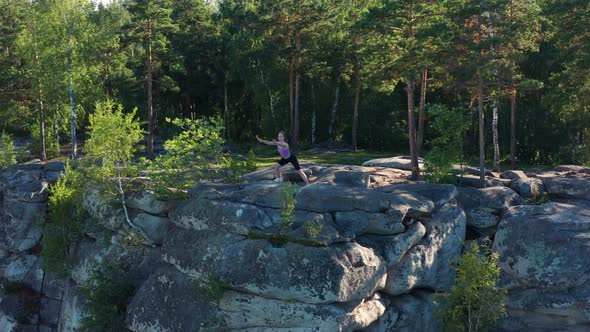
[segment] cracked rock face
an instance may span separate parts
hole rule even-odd
[[[590,210],[582,206],[558,203],[549,203],[541,205],[520,206],[509,209],[499,225],[493,247],[500,255],[499,265],[504,273],[503,280],[509,290],[508,308],[515,322],[507,326],[508,331],[518,329],[516,321],[531,328],[547,330],[571,327],[590,324],[590,266],[587,261],[590,251]]]

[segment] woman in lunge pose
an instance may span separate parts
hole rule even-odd
[[[309,184],[309,180],[301,168],[297,159],[296,156],[290,153],[288,143],[286,143],[284,134],[282,131],[278,133],[277,140],[268,141],[260,138],[258,135],[256,137],[259,142],[264,144],[277,146],[277,149],[281,157],[279,161],[274,165],[275,177],[274,182],[282,182],[280,167],[290,162],[306,184]]]

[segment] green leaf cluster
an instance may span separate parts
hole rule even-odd
[[[428,112],[432,119],[432,128],[436,133],[436,137],[431,142],[432,148],[425,158],[425,180],[437,183],[449,181],[449,174],[452,169],[454,164],[462,160],[463,154],[463,136],[468,127],[468,123],[467,110],[462,108],[449,108],[443,105],[437,104],[429,107]]]
[[[4,168],[17,162],[16,158],[16,154],[14,150],[14,144],[12,138],[9,134],[3,133],[0,136],[0,169]]]
[[[505,302],[506,290],[498,288],[497,284],[500,271],[498,264],[498,253],[491,252],[489,242],[481,246],[473,240],[467,244],[464,252],[457,261],[457,268],[456,283],[448,294],[440,296],[440,304],[437,315],[442,325],[443,331],[486,331],[493,330],[497,322],[506,315]]]
[[[67,165],[64,173],[58,180],[56,184],[51,187],[49,196],[47,220],[43,233],[43,248],[41,254],[43,258],[43,266],[44,270],[56,273],[59,278],[66,278],[74,263],[73,247],[82,236],[82,229],[86,215],[82,205],[82,199],[86,177],[83,173],[73,169],[70,165]]]
[[[85,298],[84,307],[86,311],[86,315],[82,322],[82,331],[113,331],[120,330],[124,327],[124,323],[126,308],[134,292],[134,289],[130,282],[128,275],[116,262],[106,261],[101,265],[97,265],[92,269],[87,284],[80,289]]]
[[[299,186],[286,181],[281,187],[279,200],[282,208],[280,215],[280,225],[279,225],[281,234],[284,234],[292,230],[294,223],[294,214],[293,214],[295,207],[295,196],[299,190]]]

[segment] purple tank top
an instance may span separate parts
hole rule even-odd
[[[278,145],[277,149],[282,158],[283,158],[287,159],[290,155],[289,148],[283,148],[279,146]]]

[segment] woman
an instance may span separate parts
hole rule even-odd
[[[297,159],[296,156],[290,153],[288,143],[286,143],[285,138],[284,132],[279,132],[277,137],[278,141],[274,139],[271,141],[263,140],[257,134],[256,137],[257,141],[268,145],[275,145],[281,157],[280,159],[274,167],[275,175],[274,182],[282,182],[280,167],[288,163],[292,164],[305,183],[305,184],[309,184],[309,180],[301,168]]]

